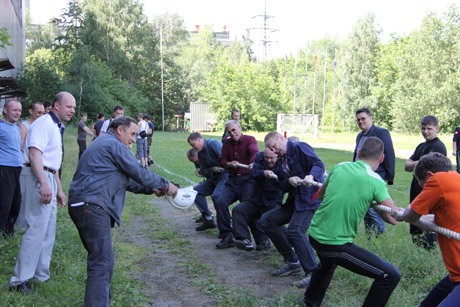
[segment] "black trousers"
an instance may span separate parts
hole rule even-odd
[[[78,159],[82,158],[81,157],[81,156],[86,149],[86,138],[85,140],[81,140],[77,139],[77,142],[79,146],[79,154]]]
[[[21,195],[19,179],[22,167],[18,167],[0,166],[0,232],[5,235],[12,235],[14,232],[14,225],[20,212]]]

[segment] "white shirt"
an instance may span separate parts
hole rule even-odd
[[[107,133],[111,119],[107,119],[109,120],[105,120],[100,130],[102,132]]]
[[[34,147],[42,152],[42,156],[43,166],[47,167],[53,170],[57,170],[60,168],[62,160],[62,143],[60,131],[57,123],[55,123],[49,114],[45,114],[34,121],[30,127],[25,141],[27,146],[23,153],[23,158],[25,163],[30,163],[29,154],[29,148]]]
[[[139,133],[137,137],[139,139],[143,138],[139,135],[141,133],[139,132],[145,131],[147,134],[148,127],[148,123],[144,120],[143,120],[139,122],[140,124],[139,130],[138,131]]]

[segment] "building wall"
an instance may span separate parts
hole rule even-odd
[[[0,72],[0,77],[15,77],[18,70],[25,61],[25,19],[24,0],[0,0],[0,28],[6,27],[10,36],[9,42],[13,45],[5,48],[0,48],[0,58],[8,58],[9,60],[15,68],[15,69]]]
[[[215,114],[210,110],[210,103],[200,102],[191,102],[190,105],[190,131],[211,131],[215,128],[216,120]]]

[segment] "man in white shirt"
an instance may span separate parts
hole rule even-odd
[[[9,290],[29,294],[34,294],[27,280],[34,278],[42,282],[50,279],[50,262],[55,238],[57,205],[64,206],[66,202],[66,197],[62,189],[58,173],[62,159],[62,138],[64,130],[62,122],[70,120],[75,112],[76,103],[74,98],[69,92],[60,92],[54,97],[53,109],[46,115],[39,117],[30,127],[26,141],[26,149],[24,155],[24,179],[26,192],[24,196],[24,215],[28,228],[22,240],[13,276],[10,280]]]

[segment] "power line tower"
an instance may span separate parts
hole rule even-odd
[[[267,0],[264,0],[264,14],[262,15],[258,15],[251,17],[254,18],[259,18],[261,17],[263,22],[261,27],[254,27],[250,29],[253,30],[261,30],[262,32],[262,36],[260,40],[260,45],[261,43],[262,47],[263,60],[266,60],[270,54],[271,50],[271,46],[273,42],[277,42],[271,40],[271,34],[274,32],[279,31],[279,29],[275,29],[270,27],[269,24],[269,19],[276,17],[274,16],[269,16],[267,13]]]

